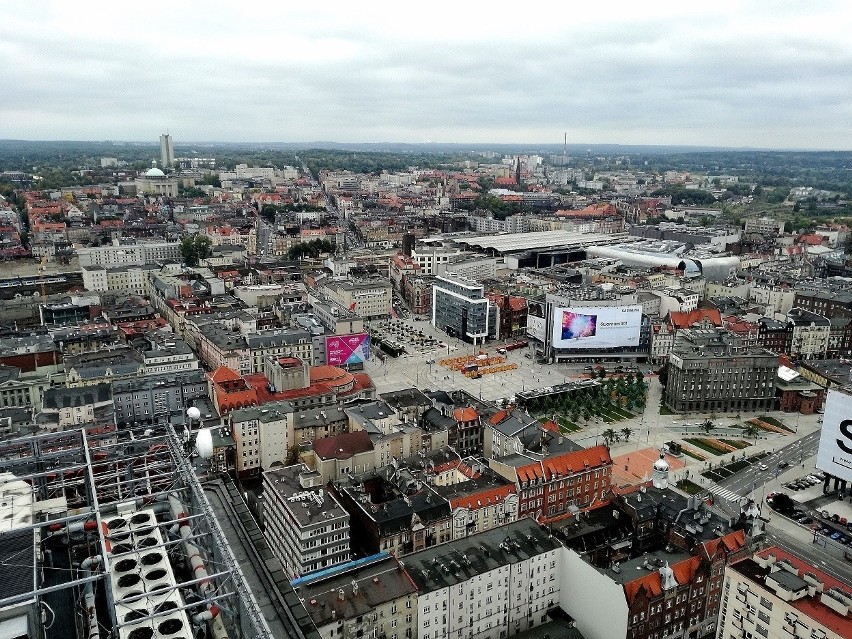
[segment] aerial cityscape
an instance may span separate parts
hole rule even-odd
[[[18,6],[0,21],[0,518],[0,639],[852,639],[852,139],[848,130],[851,46],[845,5],[753,7],[595,6],[521,18],[476,6],[358,7],[332,1],[328,21],[312,7],[256,7],[250,18],[218,3],[86,11],[59,2]]]

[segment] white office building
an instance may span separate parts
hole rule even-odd
[[[320,475],[304,465],[294,465],[263,472],[263,492],[265,535],[271,548],[281,562],[285,573],[294,577],[349,561],[349,515],[334,497],[322,488]]]

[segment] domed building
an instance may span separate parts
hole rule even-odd
[[[669,464],[665,459],[665,453],[661,450],[660,457],[653,463],[652,482],[654,487],[663,489],[668,487],[669,481],[669,472],[670,468]]]
[[[142,175],[136,178],[135,182],[138,194],[155,196],[174,197],[178,196],[178,179],[167,176],[163,171],[156,166],[156,161],[152,161],[152,167]]]

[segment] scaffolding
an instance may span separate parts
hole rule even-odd
[[[3,495],[0,528],[0,567],[12,577],[0,581],[0,623],[15,620],[26,627],[28,636],[46,639],[74,636],[80,639],[264,639],[273,636],[198,482],[196,460],[169,424],[159,433],[124,431],[92,434],[81,428],[0,441],[0,491]]]

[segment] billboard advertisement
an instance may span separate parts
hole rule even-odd
[[[369,334],[365,333],[356,333],[358,334],[334,335],[326,337],[326,361],[328,365],[339,366],[351,364],[362,363],[369,359],[370,349],[370,341]]]
[[[545,342],[546,336],[546,320],[542,317],[536,317],[528,314],[527,319],[527,327],[526,331],[527,335],[536,339],[542,342]]]
[[[639,346],[642,315],[641,305],[630,306],[554,308],[553,315],[552,344],[554,348],[581,349],[594,349]]]
[[[842,390],[830,389],[826,399],[816,466],[826,473],[844,480],[852,481],[852,395]]]

